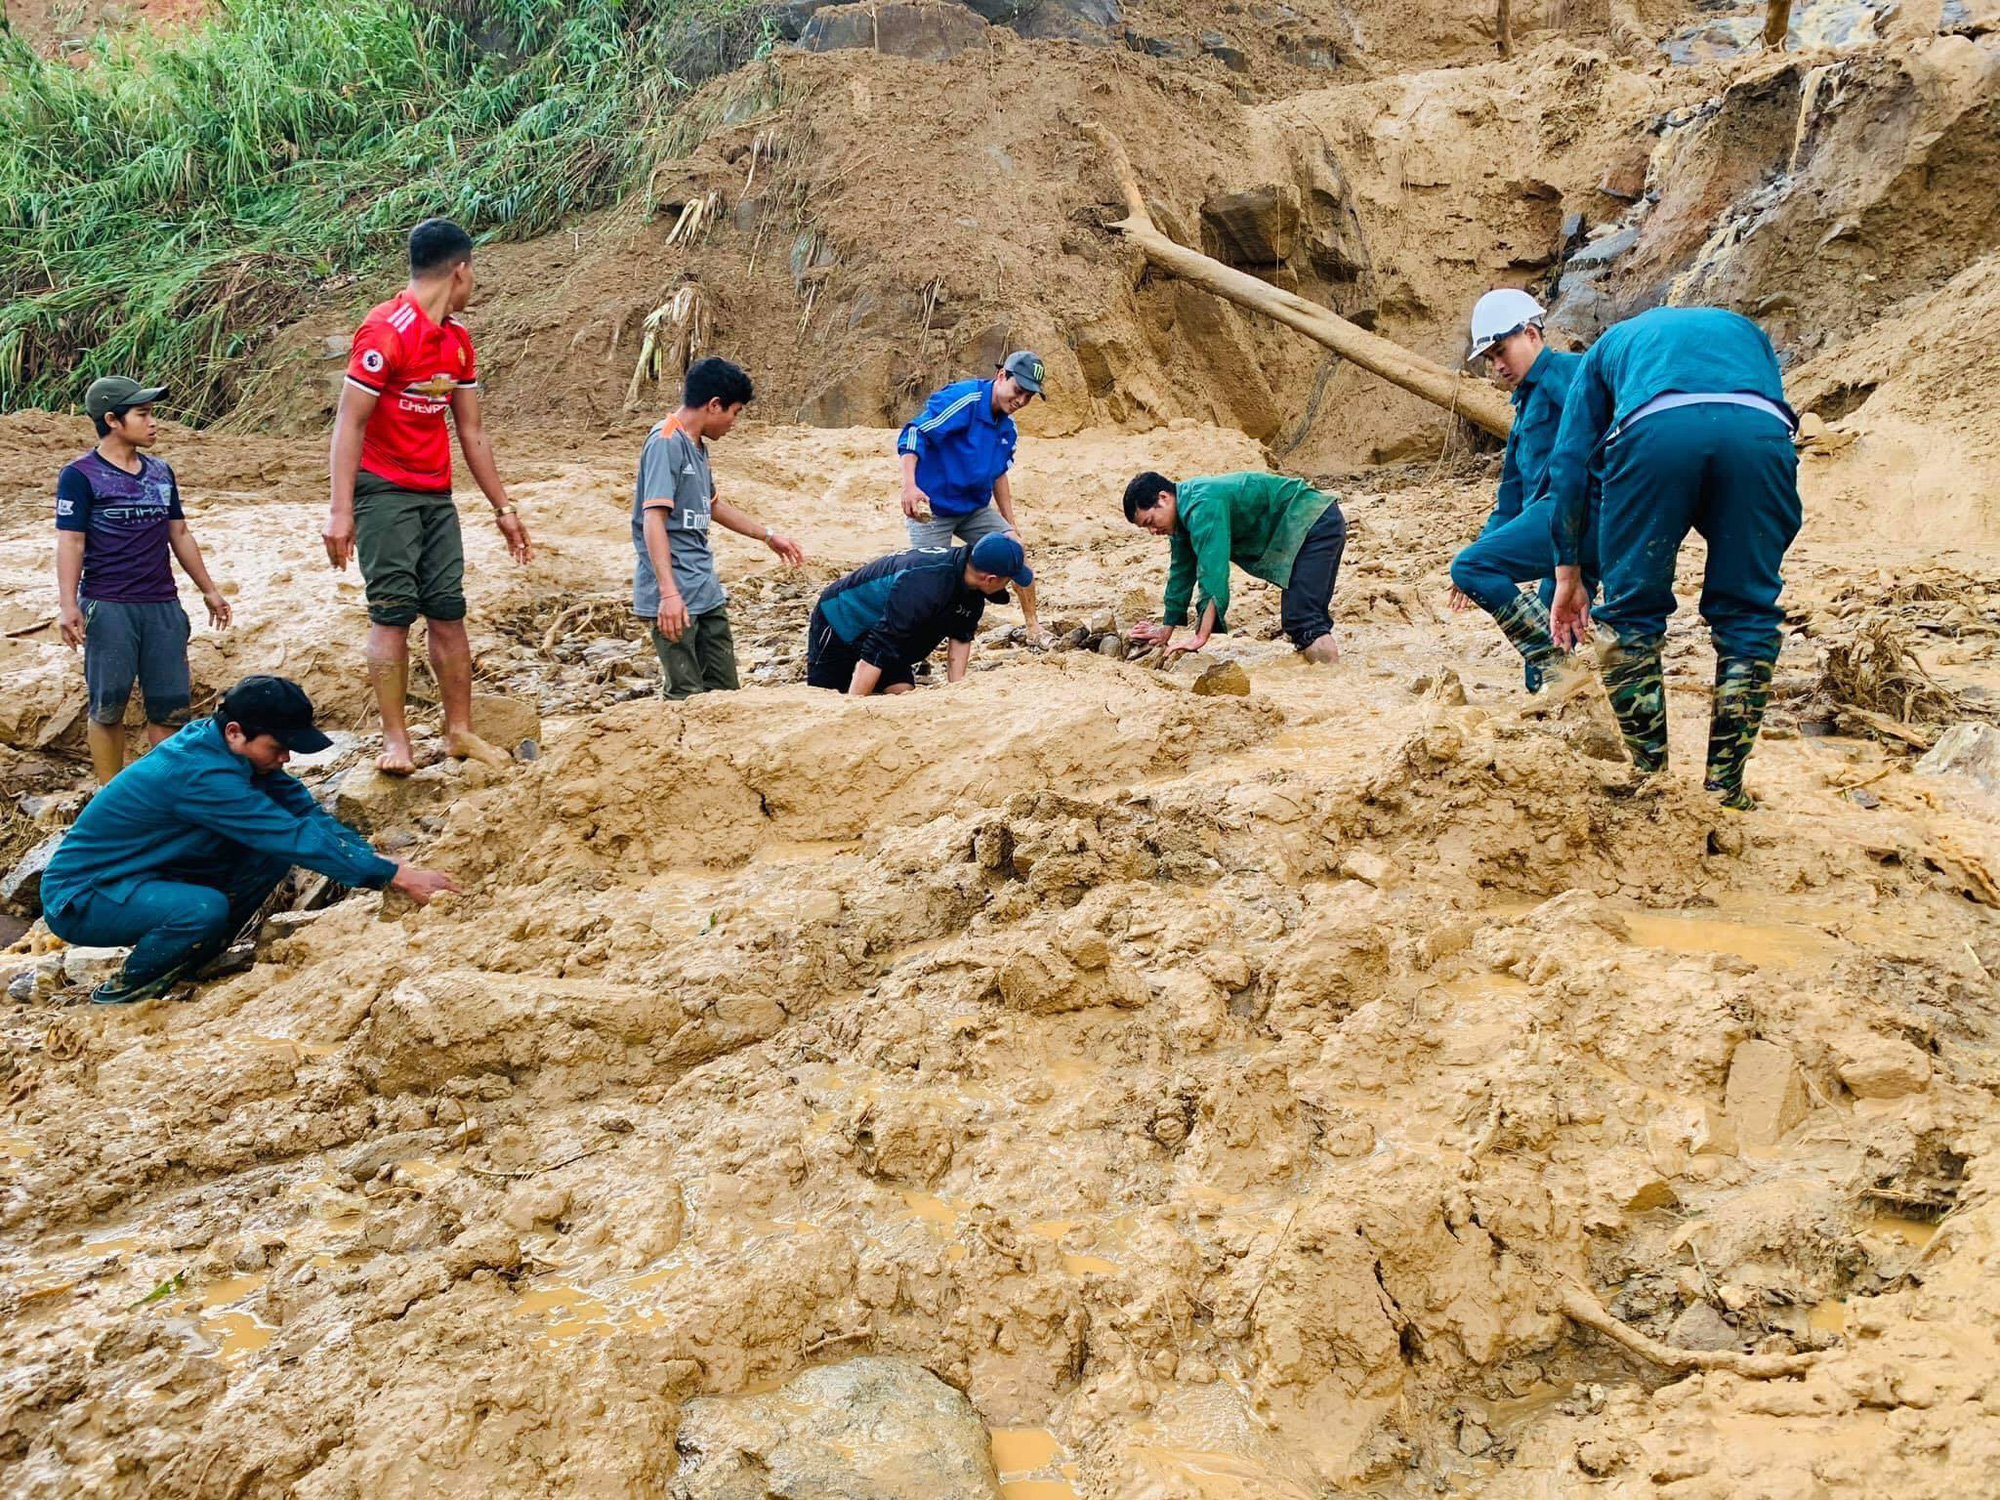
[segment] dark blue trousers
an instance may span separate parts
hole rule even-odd
[[[1454,585],[1490,614],[1497,614],[1511,603],[1522,583],[1540,582],[1539,597],[1545,613],[1554,597],[1554,551],[1551,533],[1552,504],[1544,502],[1526,506],[1521,513],[1480,536],[1454,556],[1449,571]],[[1586,586],[1594,592],[1596,560],[1588,538],[1580,560],[1584,566]],[[1529,691],[1539,690],[1540,675],[1531,663],[1525,669]]]
[[[146,983],[183,963],[199,964],[221,952],[290,870],[288,861],[244,851],[240,859],[225,867],[164,870],[121,901],[91,890],[70,901],[61,913],[47,917],[50,930],[69,944],[96,947],[132,946],[120,980],[126,987]]]
[[[1783,558],[1801,523],[1795,454],[1786,424],[1769,413],[1724,403],[1704,403],[1659,412],[1640,420],[1605,446],[1598,542],[1604,597],[1594,614],[1629,647],[1656,648],[1677,603],[1673,588],[1678,552],[1690,529],[1709,544],[1699,612],[1710,627],[1718,657],[1775,661],[1781,640],[1782,612],[1778,606]]]
[[[1541,599],[1546,608],[1554,596],[1553,553],[1550,526],[1552,505],[1539,502],[1478,538],[1454,556],[1449,570],[1453,584],[1491,614],[1508,605],[1521,583],[1541,581]]]

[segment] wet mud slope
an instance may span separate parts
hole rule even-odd
[[[666,1494],[690,1400],[748,1393],[860,1355],[907,1356],[963,1392],[995,1437],[1009,1495],[1971,1493],[2000,1443],[1992,1146],[1995,801],[1967,778],[1916,776],[1893,746],[1824,733],[1813,664],[1890,566],[1912,587],[1904,626],[1944,683],[1978,687],[1991,635],[1933,647],[1957,606],[1989,619],[1993,586],[1915,559],[1849,558],[1837,530],[1804,544],[1776,731],[1751,768],[1766,811],[1723,816],[1686,779],[1705,730],[1706,649],[1675,633],[1675,780],[1636,797],[1595,707],[1527,717],[1505,646],[1433,602],[1452,538],[1476,525],[1490,471],[1349,488],[1354,537],[1337,608],[1347,659],[1315,675],[1275,639],[1276,597],[1252,588],[1224,653],[1248,674],[1247,696],[1193,692],[1201,661],[1167,674],[1081,649],[1019,653],[1000,614],[966,684],[857,705],[795,685],[802,584],[725,545],[752,688],[675,707],[645,696],[643,656],[616,611],[484,562],[474,610],[490,683],[543,708],[541,759],[498,776],[438,768],[393,797],[343,785],[347,810],[462,876],[466,897],[410,913],[363,894],[267,929],[259,964],[182,1002],[107,1016],[52,999],[7,1008],[1,1447],[9,1492],[179,1495]],[[1240,436],[1197,428],[1032,444],[1020,487],[1064,611],[1129,621],[1162,573],[1155,543],[1110,517],[1132,467],[1255,461]],[[872,435],[754,429],[719,454],[721,482],[806,538],[818,578],[895,541]],[[624,543],[618,452],[511,452],[561,580]],[[242,590],[243,637],[296,628],[336,642],[357,612]],[[226,469],[239,440],[184,439],[190,472]],[[33,531],[3,544],[25,576]]]

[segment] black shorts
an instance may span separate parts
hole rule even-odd
[[[122,723],[135,682],[141,689],[148,722],[166,727],[186,723],[191,705],[191,680],[187,649],[191,626],[179,602],[132,603],[88,600],[82,603],[86,622],[84,662],[90,717],[102,726]]]
[[[808,634],[807,685],[844,693],[850,685],[855,667],[862,659],[856,647],[842,639],[830,625],[817,603],[810,616]],[[914,673],[909,663],[882,670],[877,692],[897,684],[914,685]]]
[[[1331,631],[1330,606],[1346,538],[1345,519],[1338,502],[1331,503],[1306,534],[1295,557],[1291,576],[1281,595],[1281,625],[1296,649],[1303,651]]]

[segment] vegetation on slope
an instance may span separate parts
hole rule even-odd
[[[261,334],[299,308],[316,284],[392,253],[411,223],[436,213],[454,217],[479,236],[527,237],[619,196],[671,140],[671,109],[685,90],[675,59],[741,60],[758,46],[761,0],[654,0],[642,10],[613,0],[462,0],[442,8],[403,0],[223,0],[200,26],[99,36],[82,56],[49,59],[0,28],[0,406],[75,407],[90,377],[119,370],[172,384],[175,415],[199,423],[224,411]]]

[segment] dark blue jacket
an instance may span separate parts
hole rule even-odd
[[[987,602],[1005,602],[1006,595],[989,596],[964,584],[970,547],[913,549],[876,559],[827,586],[817,605],[836,635],[857,649],[861,659],[885,671],[912,665],[928,657],[945,638],[970,644]]]
[[[1510,395],[1515,413],[1505,448],[1502,475],[1493,512],[1480,534],[1485,536],[1545,497],[1549,461],[1572,380],[1583,356],[1545,347]]]
[[[398,868],[320,807],[303,784],[283,771],[258,776],[248,761],[230,751],[213,717],[191,723],[125,769],[94,795],[50,860],[40,888],[45,909],[60,913],[79,896],[94,891],[123,902],[148,880],[185,880],[210,872],[221,876],[243,859],[245,851],[280,856],[351,887],[382,888]]]
[[[1588,486],[1593,462],[1607,434],[1650,400],[1669,393],[1748,393],[1772,402],[1791,417],[1773,347],[1759,326],[1741,315],[1717,308],[1656,308],[1611,327],[1584,356],[1573,377],[1548,470],[1549,497],[1556,507],[1552,523],[1558,565],[1576,565],[1588,511]]]
[[[952,516],[969,514],[991,502],[995,482],[1008,471],[1013,461],[1018,432],[1013,418],[994,413],[991,380],[968,380],[951,384],[931,395],[922,414],[900,431],[897,452],[917,454],[916,481],[929,497],[934,514]]]

